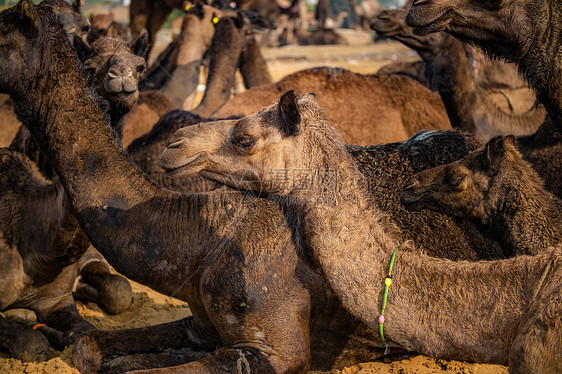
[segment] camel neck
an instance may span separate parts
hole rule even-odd
[[[373,329],[378,330],[378,318],[383,303],[384,283],[392,253],[398,247],[385,315],[384,335],[392,345],[438,357],[506,364],[510,337],[515,336],[518,319],[529,309],[529,299],[523,296],[529,294],[549,262],[552,254],[545,254],[532,265],[529,258],[486,263],[454,262],[411,252],[411,243],[400,241],[401,233],[385,214],[368,202],[356,169],[349,161],[341,157],[343,152],[336,152],[334,157],[327,156],[321,164],[317,163],[315,167],[326,170],[328,165],[339,165],[336,183],[331,190],[336,198],[331,204],[316,200],[316,196],[327,196],[329,188],[319,187],[309,192],[293,191],[295,199],[288,208],[299,217],[296,231],[307,247],[311,248],[333,290],[350,312]],[[462,334],[456,334],[459,323],[463,326]],[[506,301],[511,308],[507,314],[504,309]],[[487,343],[475,348],[475,341]],[[496,331],[497,335],[490,337],[490,331]],[[316,160],[324,158],[317,154]]]
[[[538,186],[542,183],[537,179],[535,186],[523,185],[510,179],[508,184],[499,186],[503,191],[501,200],[497,202],[496,209],[488,213],[491,220],[486,226],[491,230],[497,231],[502,247],[512,251],[508,255],[530,254],[534,255],[559,244],[562,238],[562,232],[558,223],[561,212],[556,197]],[[517,175],[525,175],[526,171],[520,171]],[[526,180],[529,178],[524,176],[521,180]]]
[[[430,53],[419,52],[426,63],[426,74],[430,80],[433,89],[437,89],[440,94],[448,115],[453,126],[474,133],[479,139],[488,140],[494,136],[511,134],[516,135],[526,135],[534,132],[543,121],[545,116],[543,109],[534,107],[526,113],[520,114],[506,113],[487,98],[483,90],[478,83],[468,55],[467,45],[450,35],[444,33],[446,54],[442,50]]]
[[[200,241],[199,235],[205,235],[206,221],[200,214],[208,202],[207,196],[182,196],[157,187],[140,174],[123,153],[119,142],[106,122],[91,90],[87,87],[76,58],[70,46],[44,43],[37,47],[59,52],[45,52],[51,59],[41,61],[43,74],[27,92],[23,91],[15,99],[18,116],[35,137],[42,151],[46,154],[57,173],[73,206],[78,221],[91,242],[119,272],[139,282],[150,285],[155,289],[169,294],[175,290],[167,288],[174,284],[181,284],[189,275],[190,267],[203,249],[192,245]],[[183,271],[173,272],[170,267],[173,261],[181,261]],[[50,36],[49,40],[59,43],[66,38]],[[202,225],[191,231],[192,218]],[[161,271],[147,272],[144,269],[165,269],[165,275]],[[208,219],[213,220],[215,212],[207,213]],[[163,229],[164,222],[169,232]]]

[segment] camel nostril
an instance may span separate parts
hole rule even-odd
[[[111,71],[109,71],[108,74],[109,77],[113,79],[121,78],[121,75],[115,73]]]
[[[414,0],[412,4],[412,6],[422,5],[427,3],[430,1],[428,0]]]
[[[183,142],[183,140],[177,140],[179,141],[172,142],[167,145],[167,148],[178,148]]]
[[[404,188],[405,192],[407,190],[412,190],[419,186],[419,182],[415,179],[411,179],[407,181]]]

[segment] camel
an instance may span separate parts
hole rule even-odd
[[[513,136],[491,138],[485,147],[472,152],[462,159],[453,163],[426,170],[412,176],[400,199],[408,208],[413,210],[430,209],[476,222],[484,233],[500,244],[508,256],[525,254],[536,255],[551,247],[558,246],[562,240],[562,227],[560,223],[561,206],[558,199],[544,189],[544,185],[537,174],[516,149],[516,142]]]
[[[186,103],[187,98],[191,99],[199,83],[200,67],[206,54],[210,54],[212,59],[216,59],[219,53],[220,69],[230,70],[239,60],[240,69],[247,88],[262,84],[271,83],[271,78],[262,55],[251,31],[250,23],[261,23],[252,14],[231,10],[223,10],[199,3],[189,6],[183,21],[180,35],[160,55],[141,80],[140,84],[141,90],[150,89],[159,89],[175,103],[176,108],[190,107],[192,103]],[[230,38],[237,38],[242,46],[242,52],[238,51],[238,46],[235,52],[230,50]],[[239,19],[237,23],[227,22],[223,19],[232,17]],[[227,60],[226,56],[231,56],[232,61]],[[230,87],[223,89],[228,91]]]
[[[407,14],[406,22],[419,35],[440,31],[445,31],[462,40],[478,46],[489,55],[518,64],[519,70],[537,94],[539,101],[544,104],[550,117],[558,129],[562,131],[562,84],[560,84],[561,68],[559,59],[561,30],[549,26],[559,23],[562,18],[562,10],[557,1],[513,2],[490,2],[482,0],[467,1],[453,0],[415,1]]]
[[[144,177],[122,152],[85,80],[73,52],[60,27],[51,24],[52,11],[34,5],[28,0],[23,0],[14,7],[0,13],[0,40],[8,42],[16,39],[21,63],[6,65],[6,55],[0,54],[0,92],[9,93],[16,104],[17,114],[35,136],[42,151],[47,154],[68,195],[78,221],[91,242],[120,273],[165,294],[188,301],[194,317],[162,325],[142,329],[90,332],[77,343],[73,359],[82,372],[96,372],[102,367],[115,371],[183,364],[181,368],[209,372],[218,369],[233,372],[242,367],[255,372],[302,373],[309,369],[339,367],[380,357],[384,346],[376,337],[375,332],[348,314],[329,286],[307,248],[295,241],[279,206],[249,194],[223,188],[205,194],[181,194],[159,187]],[[373,196],[372,203],[387,211],[404,231],[405,236],[432,255],[458,259],[477,259],[501,257],[494,246],[467,225],[433,212],[409,213],[398,202],[403,185],[403,176],[458,159],[479,145],[469,136],[449,131],[412,139],[406,142],[374,147],[350,147],[349,151],[363,172]],[[42,77],[29,86],[32,77]],[[40,51],[43,60],[34,59]],[[37,32],[26,33],[30,27]]]
[[[425,72],[430,82],[430,88],[439,92],[453,126],[472,132],[484,142],[497,135],[526,135],[534,133],[543,122],[546,115],[545,109],[541,106],[532,108],[527,112],[517,115],[503,111],[490,100],[477,81],[477,77],[471,66],[471,62],[469,58],[470,48],[452,36],[442,32],[421,36],[414,34],[412,28],[406,25],[404,19],[407,11],[403,9],[383,10],[371,25],[379,35],[395,39],[403,43],[417,52],[426,64]]]
[[[7,289],[1,290],[1,309],[24,307],[34,309],[43,325],[40,330],[48,337],[47,352],[49,343],[57,348],[74,343],[79,336],[94,327],[79,316],[74,304],[74,298],[96,302],[110,313],[120,313],[130,306],[133,292],[128,281],[121,276],[111,274],[109,265],[89,244],[88,240],[76,222],[61,185],[47,160],[38,152],[37,145],[23,125],[11,144],[11,148],[19,152],[4,150],[2,176],[10,184],[2,189],[2,208],[12,217],[2,229],[2,236],[9,239],[0,252],[3,271],[11,275],[4,284]],[[138,75],[144,67],[144,58],[136,56],[133,51],[142,55],[146,49],[145,38],[141,37],[131,46],[117,39],[102,38],[92,44],[91,58],[85,62],[89,69],[95,70],[90,77],[90,85],[99,88],[98,92],[111,103],[107,106],[116,134],[122,133],[122,116],[136,101]],[[32,334],[29,345],[22,345],[16,341],[14,332],[23,329],[30,330],[35,325],[20,321],[10,323],[5,320],[3,334],[0,340],[14,357],[27,360],[38,359],[43,356],[45,345],[40,345],[41,351],[37,352]],[[23,152],[32,157],[42,171],[18,153]],[[117,79],[121,81],[118,88],[112,81]],[[124,86],[131,92],[121,93]],[[23,264],[23,268],[19,268],[16,264]],[[81,281],[77,283],[79,274]]]
[[[0,288],[0,311],[15,308],[28,308],[36,313],[38,321],[13,321],[0,317],[0,347],[7,349],[11,356],[26,361],[45,359],[49,352],[49,344],[58,349],[73,343],[79,336],[95,327],[80,317],[73,302],[72,291],[80,271],[89,265],[92,256],[83,256],[88,246],[88,240],[80,232],[70,207],[66,202],[62,186],[46,179],[32,162],[20,153],[2,148],[0,152],[0,171],[2,183],[0,191],[0,213],[3,217],[0,229],[3,240],[0,246],[0,267],[4,276]],[[115,294],[120,292],[116,276],[111,279],[106,276],[97,301],[109,301],[109,306],[120,298]],[[110,293],[104,288],[113,282]],[[131,287],[123,278],[119,277],[126,285]]]
[[[416,253],[411,242],[405,241],[387,213],[369,205],[371,197],[356,162],[347,151],[342,138],[330,124],[312,94],[296,96],[294,91],[288,91],[279,99],[256,113],[237,120],[219,121],[194,129],[180,129],[171,139],[162,156],[162,165],[175,175],[191,174],[196,171],[202,176],[234,187],[259,193],[279,201],[293,230],[294,239],[310,248],[337,296],[353,315],[372,328],[380,330],[380,342],[391,348],[402,348],[441,358],[509,365],[510,373],[559,373],[562,369],[562,299],[559,290],[562,285],[562,247],[553,247],[534,257],[525,256],[489,262],[455,262]]]
[[[350,0],[351,9],[359,26],[365,30],[370,30],[370,21],[378,15],[383,9],[378,0],[363,0],[358,5],[357,0]]]
[[[183,0],[132,0],[129,8],[130,28],[134,37],[137,37],[145,28],[148,33],[148,38],[149,46],[153,44],[155,34],[163,25],[173,9],[183,9]]]
[[[224,118],[237,114],[247,115],[266,105],[277,97],[279,93],[288,89],[295,89],[301,92],[313,91],[318,94],[318,99],[326,109],[330,121],[335,124],[348,144],[383,144],[407,139],[421,129],[433,130],[451,128],[440,98],[416,81],[406,76],[382,76],[357,74],[345,69],[323,67],[303,70],[289,75],[276,83],[253,88],[235,96],[212,116],[216,118]]]
[[[100,37],[105,37],[118,38],[130,43],[133,39],[132,33],[129,27],[116,21],[115,21],[113,12],[110,13],[90,14],[90,24],[91,28],[88,37],[88,42],[91,43]]]
[[[146,67],[145,60],[148,47],[148,37],[146,33],[142,33],[135,41],[129,44],[118,38],[100,38],[92,44],[89,58],[84,63],[84,67],[90,76],[90,85],[96,89],[97,94],[108,102],[108,109],[107,114],[111,119],[111,123],[120,139],[123,135],[123,118],[135,105],[139,97],[138,82]]]
[[[220,19],[216,25],[216,30],[209,51],[210,59],[209,70],[205,92],[201,101],[192,111],[194,114],[209,117],[225,103],[231,97],[231,91],[234,87],[237,62],[246,48],[249,41],[253,39],[251,27],[249,20],[240,13],[235,17],[224,17]],[[267,83],[271,83],[271,78],[269,75],[265,61],[261,55],[258,44],[254,42],[254,51],[250,54],[245,55],[245,65],[244,70],[248,76],[252,76],[252,64],[249,58],[254,57],[263,64],[267,75],[265,78]],[[256,79],[254,77],[250,83],[254,83]],[[262,69],[258,69],[257,74]],[[256,82],[259,86],[261,82]]]

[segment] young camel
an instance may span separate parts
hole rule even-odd
[[[425,72],[430,82],[430,88],[439,92],[451,121],[453,127],[457,127],[471,132],[484,141],[498,135],[525,135],[534,133],[543,122],[546,115],[545,109],[541,106],[531,108],[529,112],[517,115],[503,111],[490,100],[478,83],[469,56],[468,46],[452,36],[443,32],[422,36],[414,34],[412,28],[406,25],[404,20],[407,11],[403,9],[394,9],[381,12],[371,25],[379,35],[395,39],[415,50],[426,63]]]
[[[411,243],[403,240],[396,226],[382,210],[370,206],[368,189],[355,162],[346,150],[342,138],[329,123],[312,94],[297,96],[290,90],[277,101],[258,112],[239,120],[210,122],[199,129],[179,130],[172,138],[162,157],[163,166],[175,174],[198,172],[205,177],[236,187],[269,195],[269,200],[279,198],[296,240],[311,248],[332,288],[353,315],[374,329],[381,328],[390,347],[401,347],[435,357],[507,365],[512,373],[558,373],[562,368],[562,297],[559,290],[562,285],[562,247],[550,249],[534,257],[521,256],[514,259],[491,262],[454,262],[412,252]],[[382,280],[392,271],[392,285],[388,292],[388,305],[382,318],[381,305],[387,304]],[[193,153],[193,145],[207,140],[205,151]],[[394,270],[390,264],[393,251],[397,252]],[[208,142],[209,133],[214,134],[214,142]]]
[[[430,209],[476,222],[487,236],[500,243],[507,256],[526,254],[536,255],[551,247],[559,245],[562,240],[561,206],[558,199],[544,189],[542,180],[516,149],[515,137],[509,136],[492,138],[486,146],[471,153],[461,160],[418,173],[411,177],[400,199],[411,210]]]
[[[420,130],[447,129],[451,126],[439,95],[431,92],[417,81],[406,76],[394,75],[390,76],[362,75],[344,69],[323,67],[303,70],[289,75],[276,83],[253,88],[235,96],[213,115],[216,118],[224,118],[234,115],[247,115],[258,110],[272,101],[281,93],[291,88],[301,92],[316,92],[320,103],[325,107],[329,119],[338,129],[348,144],[381,144],[404,140],[410,137]]]
[[[19,116],[38,140],[41,148],[49,157],[68,194],[78,220],[90,240],[119,272],[158,291],[188,301],[194,317],[144,329],[92,332],[78,342],[73,356],[81,372],[96,372],[104,365],[104,370],[123,371],[128,369],[183,364],[179,369],[158,369],[160,373],[181,370],[207,372],[222,370],[235,372],[239,366],[255,372],[302,373],[309,369],[339,367],[380,357],[382,344],[373,331],[348,314],[327,283],[307,248],[296,242],[278,205],[236,191],[222,189],[206,194],[181,195],[159,187],[145,178],[121,151],[84,79],[73,52],[59,27],[52,25],[52,13],[23,0],[16,7],[0,12],[0,49],[10,42],[10,48],[17,47],[20,63],[7,65],[6,54],[0,53],[0,91],[9,93],[15,101]],[[384,206],[399,226],[415,228],[403,235],[436,256],[477,259],[498,256],[494,248],[466,226],[433,212],[411,214],[400,206],[398,199],[403,185],[401,176],[458,159],[477,146],[473,139],[453,132],[435,132],[406,142],[370,148],[352,147],[349,151],[363,172],[372,192],[372,204]],[[156,354],[167,347],[175,350]]]
[[[478,46],[488,54],[518,64],[519,71],[525,76],[530,86],[536,91],[539,101],[544,104],[550,117],[558,129],[562,131],[562,65],[559,57],[562,38],[562,30],[558,27],[550,27],[562,23],[562,9],[558,0],[524,1],[450,0],[430,0],[426,1],[415,1],[407,14],[406,22],[417,34],[424,35],[432,32],[445,31],[462,40]]]

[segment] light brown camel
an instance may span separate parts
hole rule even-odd
[[[49,156],[69,196],[77,218],[89,238],[118,271],[159,291],[188,301],[194,317],[146,329],[96,332],[79,341],[74,355],[75,361],[83,372],[95,372],[103,364],[107,370],[122,371],[131,368],[184,364],[183,369],[209,373],[215,370],[237,371],[237,364],[255,372],[302,373],[311,368],[329,368],[372,359],[382,353],[375,347],[382,347],[372,331],[347,314],[329,287],[307,249],[292,240],[291,232],[278,206],[236,191],[222,189],[206,194],[181,195],[159,187],[145,178],[120,150],[81,72],[70,46],[59,28],[51,24],[51,12],[24,0],[15,7],[0,13],[0,41],[15,42],[21,63],[11,64],[9,78],[4,54],[0,54],[0,92],[8,92],[16,102],[18,114],[36,137],[42,150]],[[354,147],[350,152],[364,172],[376,199],[371,203],[384,205],[400,226],[415,227],[415,234],[403,233],[433,255],[454,258],[489,258],[495,256],[494,247],[478,240],[478,232],[433,213],[410,214],[401,208],[398,199],[404,175],[459,158],[476,146],[474,139],[451,132],[435,132],[429,137],[413,139],[407,142],[371,148]],[[37,75],[42,78],[33,85],[26,84]],[[176,349],[157,355],[165,347]]]
[[[526,135],[534,133],[543,122],[546,115],[544,107],[532,107],[528,112],[515,115],[504,111],[494,104],[479,85],[469,57],[471,50],[467,45],[450,35],[443,32],[422,36],[414,34],[412,28],[406,25],[404,19],[407,13],[406,9],[393,9],[381,12],[377,18],[373,21],[372,26],[379,35],[395,39],[415,50],[426,63],[425,71],[430,83],[430,88],[439,92],[451,121],[452,126],[472,132],[479,138],[486,141],[497,135]],[[533,95],[527,99],[530,100],[525,107],[530,107],[535,100]]]
[[[405,76],[389,76],[361,75],[344,69],[323,67],[303,70],[289,75],[276,83],[253,88],[237,95],[229,100],[225,105],[214,114],[214,118],[225,118],[232,115],[247,115],[258,110],[276,98],[280,93],[292,88],[301,92],[316,92],[320,103],[325,108],[328,118],[338,129],[348,144],[383,144],[406,139],[422,129],[430,130],[451,128],[439,95],[431,92],[417,81]]]
[[[545,106],[556,127],[562,131],[562,66],[559,58],[562,33],[560,28],[550,26],[559,24],[562,19],[562,10],[558,1],[552,0],[514,2],[510,1],[462,0],[429,0],[414,2],[407,15],[406,22],[420,35],[440,31],[445,31],[462,40],[478,46],[488,54],[518,64],[519,71],[525,76],[529,84],[536,92],[540,102]]]
[[[430,209],[475,222],[483,233],[500,244],[508,256],[525,254],[536,255],[550,247],[559,245],[562,241],[561,205],[558,199],[544,189],[544,184],[537,174],[516,149],[515,137],[509,136],[492,138],[486,146],[471,153],[461,160],[418,173],[411,177],[400,199],[408,208],[413,210]]]
[[[559,373],[562,369],[562,296],[559,291],[562,284],[562,247],[556,247],[533,257],[521,256],[514,259],[491,262],[452,262],[413,252],[411,243],[404,241],[396,226],[385,212],[369,205],[370,197],[356,163],[346,150],[343,140],[329,122],[311,93],[297,97],[293,91],[288,91],[277,101],[244,119],[209,123],[198,129],[182,129],[175,134],[162,156],[163,165],[178,174],[197,172],[206,177],[238,188],[269,194],[270,201],[277,195],[293,231],[295,241],[301,242],[312,250],[332,288],[344,305],[359,319],[374,329],[380,328],[380,339],[390,347],[399,347],[440,358],[509,365],[510,373]]]
[[[129,27],[116,21],[113,13],[111,11],[110,13],[90,14],[90,22],[91,28],[88,34],[88,41],[91,43],[100,37],[104,36],[105,37],[118,38],[130,43],[133,39],[132,33]]]

